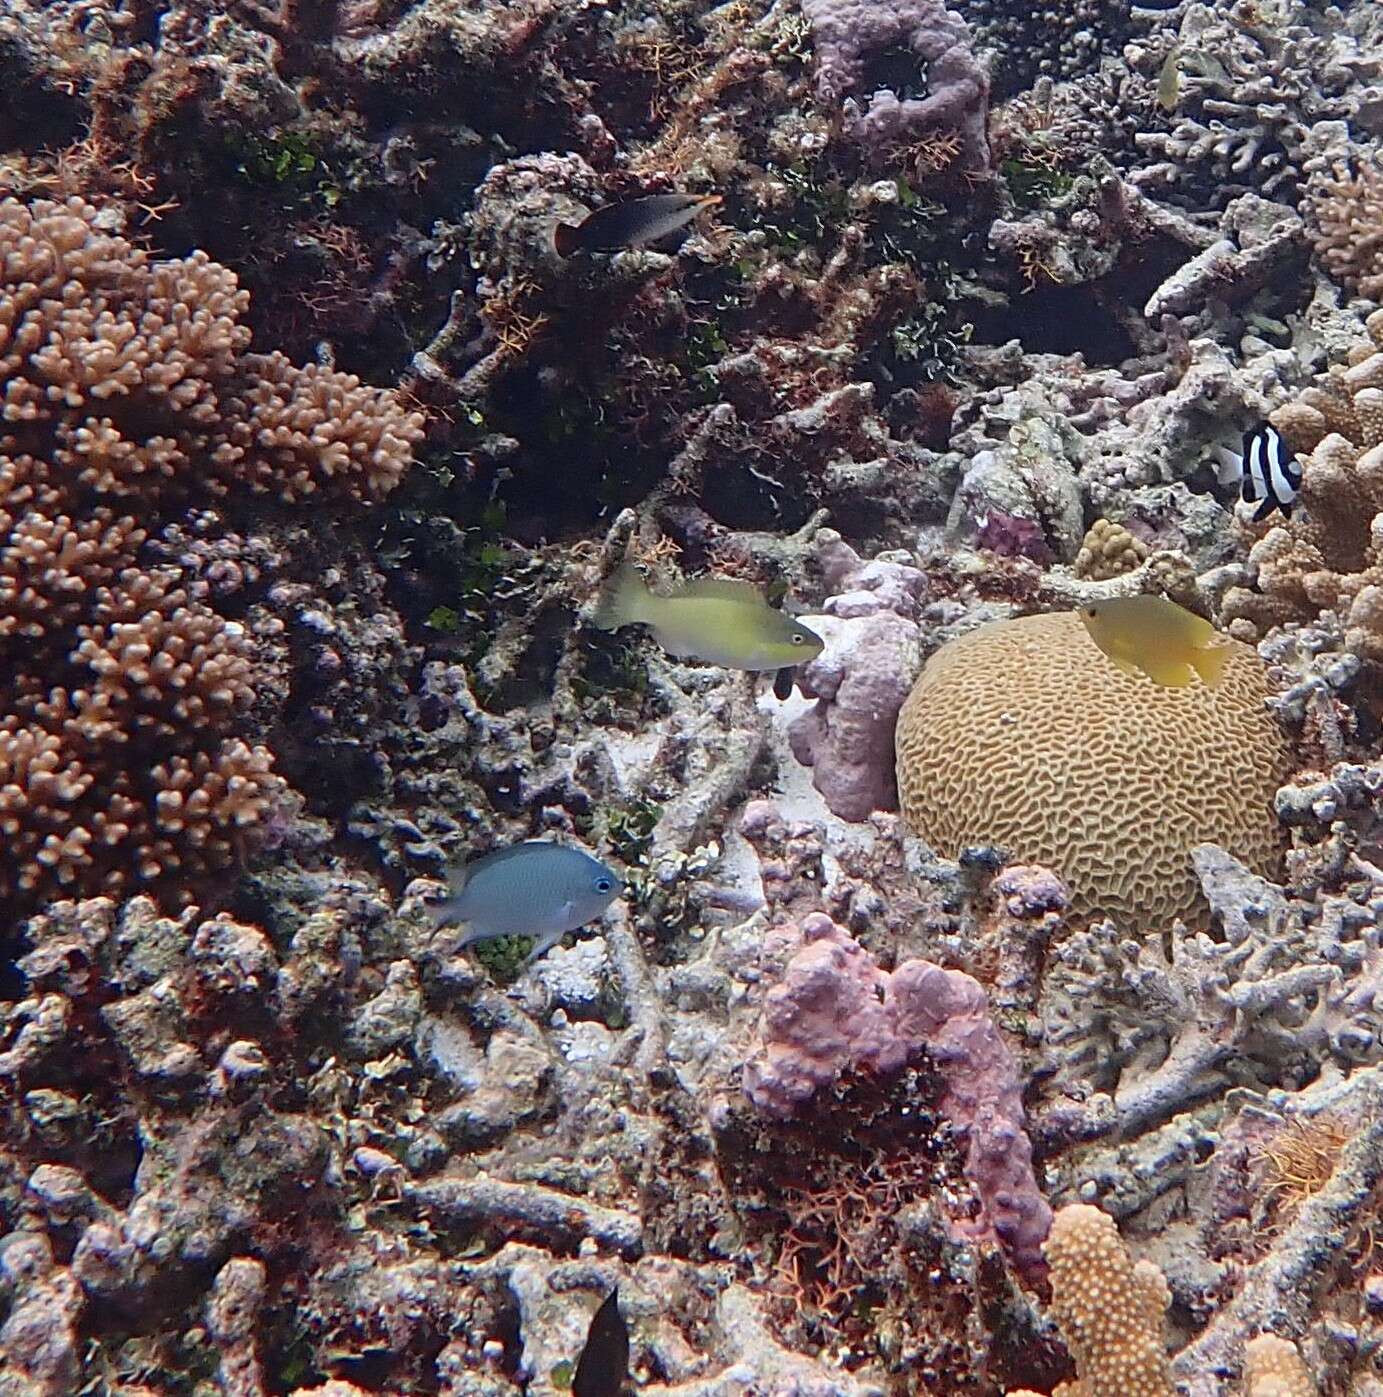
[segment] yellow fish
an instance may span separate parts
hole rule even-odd
[[[1158,685],[1182,688],[1191,684],[1196,674],[1212,689],[1220,683],[1229,648],[1216,642],[1218,633],[1209,622],[1161,596],[1143,595],[1095,602],[1080,609],[1079,615],[1096,646],[1121,670],[1135,676],[1141,672]]]
[[[700,578],[684,583],[669,597],[653,594],[635,568],[626,562],[612,577],[603,590],[592,620],[600,629],[613,630],[628,624],[647,624],[663,648],[678,658],[697,658],[730,668],[752,671],[776,670],[805,663],[820,653],[825,644],[813,631],[775,609],[748,582],[722,578]]]

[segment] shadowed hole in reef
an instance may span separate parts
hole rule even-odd
[[[477,689],[483,706],[491,712],[502,713],[514,708],[539,706],[550,703],[558,665],[565,641],[575,621],[573,613],[560,603],[540,608],[527,626],[523,648],[510,669],[498,682],[492,685],[485,680],[483,659]]]
[[[1110,273],[1100,279],[1075,285],[1058,285],[1039,272],[1033,289],[1013,295],[1008,306],[981,308],[973,316],[973,343],[1002,344],[1016,337],[1025,353],[1081,354],[1089,367],[1116,366],[1139,352],[1124,323],[1115,314],[1116,307],[1141,307],[1166,278],[1186,262],[1186,249],[1168,240],[1152,239],[1127,252]]]
[[[901,100],[925,98],[928,94],[926,63],[920,56],[904,44],[895,44],[883,49],[868,60],[857,90],[866,99],[875,92],[885,88]]]
[[[799,478],[794,479],[794,464],[785,458],[778,467],[769,462],[757,464],[742,460],[720,460],[706,472],[701,489],[701,502],[706,511],[719,523],[733,529],[791,533],[804,526],[815,504]]]
[[[1025,353],[1081,354],[1089,366],[1114,366],[1135,355],[1137,349],[1126,328],[1115,317],[1094,284],[1063,286],[1041,281],[1032,291],[1014,298],[1009,307],[985,309],[974,316],[976,344],[1001,344],[1016,338]]]

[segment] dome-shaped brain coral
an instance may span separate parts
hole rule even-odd
[[[1175,918],[1204,920],[1207,914],[1189,856],[1196,844],[1218,843],[1260,874],[1273,871],[1281,838],[1271,804],[1288,758],[1285,738],[1263,704],[1268,691],[1265,671],[1251,647],[1232,641],[1221,685],[1168,688],[1119,671],[1094,645],[1074,611],[996,622],[946,644],[929,660],[900,713],[897,731],[897,776],[902,810],[909,827],[939,853],[952,858],[967,845],[996,844],[1018,861],[1048,865],[1068,880],[1077,914],[1108,916],[1127,929],[1158,930]]]

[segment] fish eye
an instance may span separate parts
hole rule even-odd
[[[594,887],[597,892],[603,894],[613,891],[613,884],[610,878],[604,877],[600,877],[595,882]]]
[[[800,634],[793,634],[791,638],[791,644],[798,646],[804,644],[805,638]]]

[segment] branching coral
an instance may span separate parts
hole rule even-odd
[[[1279,890],[1212,846],[1195,851],[1195,863],[1209,903],[1224,923],[1224,941],[1177,928],[1170,938],[1170,955],[1159,942],[1137,942],[1119,936],[1107,922],[1070,936],[1058,948],[1044,988],[1043,1012],[1054,1057],[1050,1065],[1067,1081],[1082,1078],[1114,1100],[1087,1104],[1079,1126],[1069,1117],[1058,1128],[1078,1136],[1088,1128],[1134,1136],[1199,1100],[1219,1094],[1232,1080],[1271,1083],[1312,1081],[1325,1065],[1377,1060],[1383,1048],[1376,1002],[1383,963],[1369,909],[1373,895],[1365,882],[1353,897],[1330,897],[1319,910],[1294,904]]]
[[[1134,182],[1148,188],[1161,187],[1188,201],[1222,202],[1237,193],[1253,190],[1275,198],[1293,198],[1309,170],[1331,144],[1343,144],[1348,135],[1342,119],[1350,115],[1350,63],[1368,63],[1340,26],[1328,40],[1306,26],[1268,17],[1259,6],[1211,6],[1193,3],[1183,11],[1178,58],[1182,76],[1169,130],[1145,130],[1134,136],[1139,149],[1159,158],[1131,175]],[[1153,76],[1165,56],[1148,54],[1148,72]]]
[[[1383,294],[1383,169],[1375,164],[1361,164],[1355,169],[1339,168],[1314,183],[1311,192],[1315,227],[1314,242],[1320,262],[1333,277],[1358,295],[1377,301]]]
[[[245,628],[214,613],[174,567],[149,563],[145,546],[174,507],[235,492],[371,500],[395,486],[421,436],[421,418],[350,376],[249,352],[245,296],[232,273],[201,254],[159,263],[115,233],[98,209],[76,200],[0,203],[0,381],[0,649],[6,668],[0,691],[0,823],[6,845],[0,880],[5,896],[38,897],[59,888],[90,891],[166,885],[227,863],[283,792],[267,750],[246,741],[245,716],[255,697],[256,660]]]
[[[1112,1218],[1097,1208],[1077,1203],[1061,1209],[1053,1219],[1051,1234],[1044,1250],[1050,1267],[1053,1297],[1051,1308],[1081,1376],[1068,1397],[1173,1397],[1161,1332],[1170,1294],[1162,1273],[1149,1262],[1132,1262]]]

